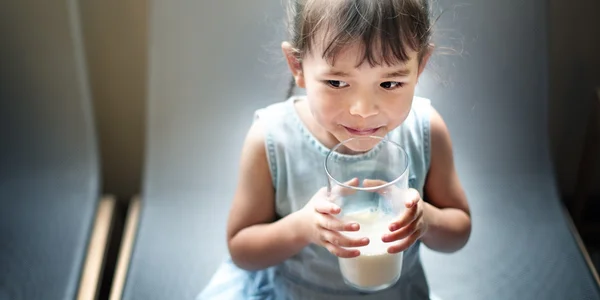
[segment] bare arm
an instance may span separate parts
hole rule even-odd
[[[421,240],[426,246],[436,251],[447,252],[457,251],[467,243],[471,230],[471,222],[469,206],[466,197],[455,169],[453,158],[453,152],[449,133],[445,123],[439,114],[432,107],[431,128],[431,162],[430,171],[425,182],[425,195],[428,202],[425,206],[428,228]]]
[[[308,241],[300,235],[298,230],[289,230],[297,227],[300,223],[297,214],[291,214],[275,222],[275,211],[274,194],[264,142],[264,135],[260,120],[257,120],[248,132],[242,151],[238,184],[230,211],[227,228],[227,237],[229,250],[235,264],[241,268],[251,270],[262,269],[279,263],[299,252],[304,247],[308,245]]]

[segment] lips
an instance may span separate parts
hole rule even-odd
[[[345,126],[343,126],[350,134],[354,135],[363,136],[367,135],[371,135],[377,132],[381,127],[371,128],[353,128]]]

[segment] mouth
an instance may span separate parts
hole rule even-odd
[[[366,136],[375,134],[381,127],[369,128],[353,128],[345,126],[343,126],[350,134],[360,136]]]

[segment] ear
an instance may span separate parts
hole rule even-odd
[[[432,54],[435,47],[435,45],[433,44],[429,44],[426,51],[423,55],[419,64],[418,76],[420,77],[420,76],[424,70],[431,55]]]
[[[298,58],[292,46],[289,42],[282,42],[282,49],[293,77],[294,77],[297,86],[301,88],[305,88],[305,83],[302,66],[301,62]]]

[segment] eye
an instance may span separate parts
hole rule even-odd
[[[326,83],[330,86],[334,88],[343,88],[349,85],[347,83],[343,81],[333,80],[327,80]]]
[[[384,82],[380,84],[381,87],[385,89],[392,90],[396,88],[402,87],[403,85],[403,83],[399,82],[387,81],[389,82]]]

